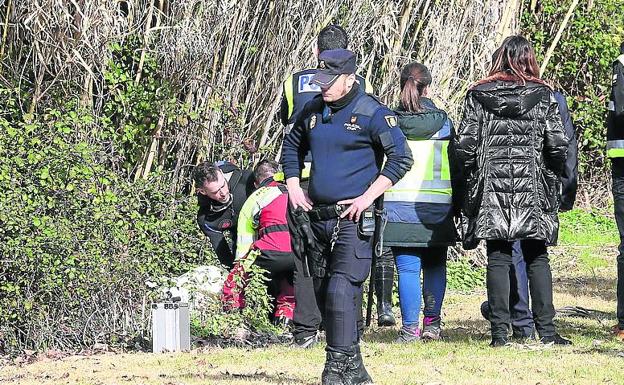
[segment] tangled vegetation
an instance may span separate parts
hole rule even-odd
[[[434,99],[459,120],[462,98],[471,83],[485,74],[490,53],[505,36],[522,30],[534,40],[540,57],[544,57],[573,1],[409,0],[374,1],[363,0],[312,2],[165,0],[126,1],[114,0],[5,0],[0,3],[2,38],[0,45],[0,319],[0,351],[56,348],[77,349],[99,343],[135,346],[149,338],[149,303],[157,295],[144,284],[151,277],[179,275],[193,265],[216,263],[208,245],[195,224],[195,202],[189,176],[193,166],[203,159],[230,159],[244,166],[277,153],[283,132],[276,118],[283,78],[296,69],[316,65],[311,49],[316,33],[332,20],[348,27],[351,48],[359,55],[359,72],[370,80],[379,96],[392,106],[396,100],[399,68],[411,60],[425,61],[434,75]],[[604,102],[608,84],[608,64],[615,55],[615,44],[623,35],[621,22],[624,12],[615,0],[598,0],[575,6],[544,74],[567,91],[582,147],[584,180],[596,187],[605,185],[602,149]],[[205,333],[223,333],[223,325],[240,316],[219,318],[199,317],[194,326]],[[468,280],[450,279],[462,288],[480,280],[471,274]],[[463,275],[470,265],[458,264],[455,274]],[[257,309],[266,309],[268,303],[258,300]],[[266,326],[257,318],[252,322],[261,329]],[[240,318],[259,316],[258,310]]]

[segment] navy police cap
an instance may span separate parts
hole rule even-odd
[[[346,49],[334,49],[332,50],[326,50],[320,53],[318,68],[310,83],[316,84],[322,87],[330,87],[341,74],[354,74],[356,69],[356,56],[354,52]]]

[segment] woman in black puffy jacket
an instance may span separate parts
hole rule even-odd
[[[535,325],[541,341],[545,343],[566,344],[572,343],[557,334],[553,322],[552,278],[548,259],[547,246],[556,244],[559,224],[557,215],[560,201],[560,178],[565,162],[568,143],[552,88],[539,77],[539,70],[531,44],[520,35],[506,38],[499,49],[488,77],[476,83],[467,93],[463,119],[451,143],[450,158],[462,175],[454,180],[455,208],[461,219],[464,246],[467,250],[476,247],[480,240],[486,241],[488,259],[487,274],[487,286],[492,338],[491,346],[502,346],[508,342],[509,308],[509,270],[512,263],[512,243],[519,239],[527,266]]]

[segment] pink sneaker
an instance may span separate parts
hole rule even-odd
[[[441,339],[441,319],[438,315],[437,317],[424,317],[423,321],[422,338],[425,340],[437,340]]]
[[[395,342],[398,343],[408,343],[415,342],[420,340],[420,330],[418,325],[411,325],[409,326],[404,326],[400,329],[399,334]]]

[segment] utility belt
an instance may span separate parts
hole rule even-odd
[[[314,206],[308,213],[311,222],[316,222],[338,218],[348,207],[347,205],[335,204],[323,205]],[[376,220],[375,216],[374,205],[372,205],[361,213],[358,223],[358,232],[363,236],[372,236],[373,234]]]
[[[315,222],[333,219],[337,218],[346,210],[347,206],[339,204],[333,204],[329,205],[319,205],[315,206],[307,212],[311,221]]]

